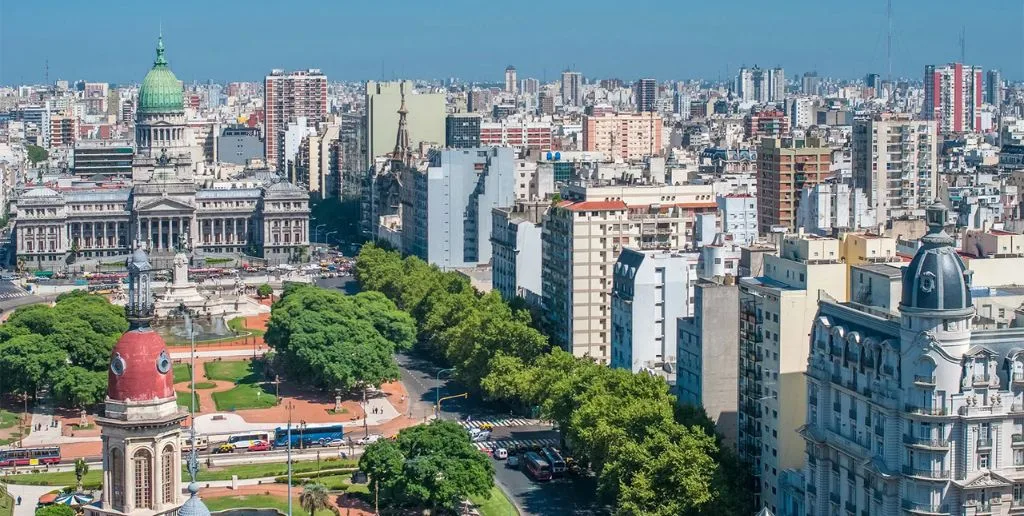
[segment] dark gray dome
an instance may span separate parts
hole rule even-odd
[[[199,488],[198,484],[192,481],[188,486],[188,490],[190,494],[189,498],[181,507],[178,512],[178,516],[210,516],[211,512],[197,495]]]
[[[944,205],[938,202],[926,209],[929,228],[929,233],[922,238],[922,244],[909,265],[903,269],[903,285],[901,307],[924,310],[960,310],[969,308],[973,305],[970,290],[970,273],[953,246],[955,240],[944,232],[947,211]]]

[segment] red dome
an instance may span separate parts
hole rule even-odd
[[[120,401],[143,401],[166,398],[175,396],[173,385],[173,375],[171,363],[163,337],[147,328],[128,331],[122,336],[114,347],[108,372],[108,398]]]

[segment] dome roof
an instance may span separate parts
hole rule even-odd
[[[929,233],[922,238],[922,244],[908,266],[904,268],[901,307],[922,310],[963,310],[972,307],[972,300],[969,284],[970,273],[953,246],[954,240],[944,230],[947,214],[945,206],[938,202],[926,209]]]
[[[126,332],[113,347],[108,375],[108,398],[118,401],[146,401],[174,397],[172,365],[163,337],[147,327]]]
[[[199,488],[198,484],[192,481],[188,486],[188,490],[190,493],[190,497],[181,507],[178,512],[178,516],[210,516],[210,511],[197,495]]]
[[[170,69],[165,58],[162,37],[158,40],[157,51],[157,57],[152,68],[145,77],[140,87],[137,112],[143,114],[166,113],[179,113],[184,111],[183,105],[183,89],[181,83]]]

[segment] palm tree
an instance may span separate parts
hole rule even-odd
[[[311,483],[304,486],[303,491],[299,497],[300,505],[305,509],[309,511],[310,516],[314,516],[317,510],[328,508],[329,496],[327,489],[323,484],[317,483]]]
[[[75,468],[76,484],[77,492],[82,492],[82,483],[84,476],[88,473],[89,469],[88,465],[83,458],[78,458],[75,462]]]

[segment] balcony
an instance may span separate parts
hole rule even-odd
[[[840,503],[840,495],[837,493],[830,493],[829,496],[830,502],[834,504],[839,505]]]
[[[914,384],[918,386],[929,387],[935,387],[936,381],[936,376],[928,376],[914,375]]]
[[[973,382],[974,386],[984,386],[989,384],[990,380],[988,375],[974,375]]]
[[[1024,384],[1024,372],[1014,372],[1012,376],[1012,381],[1013,383]]]
[[[853,420],[857,420],[858,416],[857,410],[852,408],[848,411],[848,417]]]
[[[948,480],[950,475],[950,470],[936,467],[928,469],[924,468],[915,468],[908,466],[903,466],[902,471],[903,475],[910,476],[921,479],[936,480]]]
[[[992,449],[992,441],[990,437],[986,438],[979,438],[977,441],[977,449]]]
[[[1024,434],[1016,433],[1011,435],[1011,443],[1012,447],[1016,448],[1020,447],[1024,447]]]
[[[998,509],[1001,504],[988,501],[983,502],[973,501],[969,501],[965,503],[965,507],[973,507],[975,510],[975,515],[992,514],[994,509]]]
[[[908,435],[903,435],[903,444],[911,446],[939,450],[949,449],[950,441],[946,439],[938,439],[915,437]]]
[[[874,431],[875,435],[882,437],[884,437],[884,426],[882,425],[877,425],[877,423],[874,427]]]
[[[935,416],[946,416],[950,415],[950,411],[944,407],[919,407],[909,404],[905,404],[905,412],[916,415]]]
[[[909,500],[903,500],[903,509],[914,514],[923,515],[950,515],[949,504],[928,504],[913,502]]]

